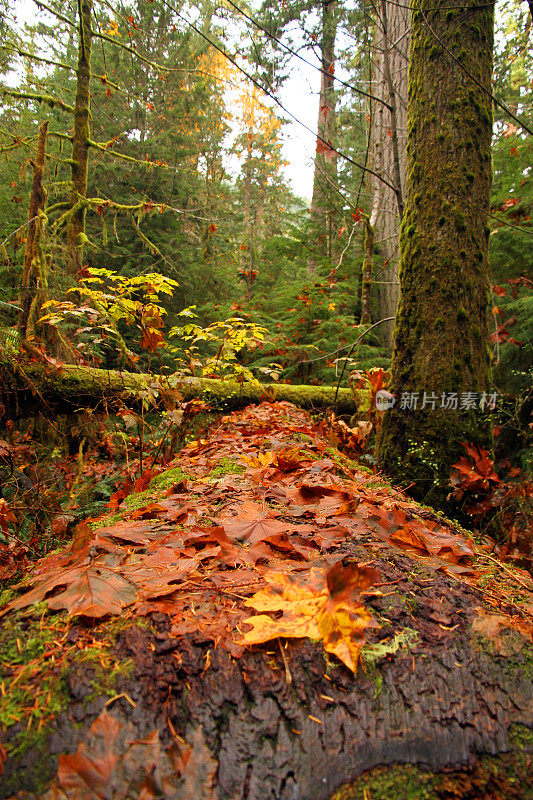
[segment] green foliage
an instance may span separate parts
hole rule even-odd
[[[193,322],[189,322],[182,326],[172,328],[169,332],[170,337],[179,339],[186,344],[183,349],[171,346],[170,350],[176,355],[178,371],[194,375],[198,374],[204,377],[227,378],[239,380],[250,380],[253,376],[250,370],[238,361],[244,349],[257,347],[264,339],[267,332],[266,328],[238,317],[232,317],[225,320],[214,322],[204,328]],[[191,309],[185,309],[180,315],[186,317],[198,317]]]
[[[107,337],[121,340],[119,329],[120,323],[137,328],[140,347],[151,352],[157,350],[164,338],[161,332],[163,325],[162,317],[167,313],[160,300],[161,293],[171,297],[177,282],[155,272],[131,278],[122,276],[111,270],[93,268],[87,270],[88,274],[80,280],[78,285],[68,290],[67,294],[78,295],[80,305],[69,301],[49,300],[41,308],[50,312],[41,317],[40,322],[53,327],[67,326],[74,337],[85,334],[84,340],[77,345],[81,352],[91,348],[93,357],[98,352],[94,347],[104,343]]]

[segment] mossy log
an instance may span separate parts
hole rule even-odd
[[[178,380],[173,375],[166,378],[150,375],[62,364],[58,366],[35,364],[16,365],[4,363],[1,377],[0,398],[10,416],[23,417],[46,411],[63,413],[84,407],[101,407],[121,401],[129,406],[139,404],[145,397],[149,407],[171,405],[179,393],[184,400],[201,399],[209,402],[215,410],[231,410],[264,400],[286,400],[300,407],[311,409],[336,408],[337,413],[352,414],[357,410],[354,396],[349,389],[339,389],[337,396],[335,387],[265,383],[254,380],[240,384],[235,381],[192,377]]]
[[[391,547],[376,562],[395,591],[368,601],[373,614],[388,625],[390,645],[368,645],[356,676],[340,664],[327,663],[320,643],[293,640],[283,653],[277,643],[247,651],[236,660],[199,632],[174,640],[166,615],[153,615],[149,625],[123,620],[122,630],[101,623],[93,629],[95,654],[92,660],[82,652],[70,664],[58,665],[54,715],[38,733],[21,724],[10,727],[5,745],[16,735],[19,749],[8,758],[0,794],[2,800],[23,789],[18,798],[48,800],[56,795],[41,794],[56,772],[59,753],[73,753],[88,736],[89,727],[113,697],[108,713],[130,732],[129,740],[144,740],[157,729],[163,750],[172,746],[172,730],[189,743],[197,773],[206,768],[211,780],[194,794],[154,794],[160,800],[170,797],[180,800],[348,800],[447,800],[451,798],[522,800],[526,797],[527,753],[532,747],[532,651],[519,634],[509,632],[496,644],[474,628],[476,609],[482,601],[478,592],[428,568],[413,572],[414,561]],[[454,778],[458,783],[493,779],[495,769],[503,783],[494,795],[483,784],[477,793],[451,793],[450,769],[460,770]],[[129,669],[117,670],[113,685],[106,685],[97,660],[100,656],[111,664],[129,664]],[[352,542],[345,555],[360,557],[364,549]],[[63,634],[75,640],[78,628],[75,619]],[[39,611],[33,625],[39,627]],[[198,783],[199,773],[189,777]]]
[[[92,647],[52,666],[54,681],[35,692],[35,713],[40,714],[39,697],[45,698],[44,725],[11,724],[3,741],[9,753],[0,790],[0,800],[16,795],[19,800],[64,800],[64,794],[43,791],[56,773],[59,753],[74,753],[83,741],[89,753],[100,746],[89,729],[105,708],[124,734],[113,745],[117,786],[128,777],[128,752],[132,742],[146,742],[156,730],[162,750],[158,769],[163,770],[163,755],[184,740],[190,749],[184,783],[151,795],[159,800],[356,800],[446,800],[456,796],[471,800],[524,800],[527,795],[528,753],[533,749],[532,647],[518,631],[506,628],[495,635],[483,621],[484,593],[391,546],[374,546],[371,530],[342,545],[344,557],[358,561],[371,559],[382,575],[383,594],[365,598],[365,603],[382,626],[379,635],[369,633],[356,676],[339,662],[326,659],[321,642],[294,640],[249,648],[237,659],[199,630],[175,639],[167,615],[154,613],[149,620],[123,617],[90,623]],[[0,663],[8,665],[25,657],[35,665],[37,643],[44,658],[49,641],[58,636],[75,644],[84,623],[59,615],[60,632],[43,624],[42,606],[29,614],[3,618],[0,630]],[[143,504],[159,498],[164,472],[144,493]],[[15,695],[9,712],[16,720],[26,700]],[[138,797],[109,788],[108,798]],[[158,770],[153,780],[165,778]]]

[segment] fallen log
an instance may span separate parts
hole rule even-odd
[[[369,484],[369,475],[344,466],[305,414],[286,404],[266,405],[220,420],[206,439],[184,448],[174,469],[157,476],[142,494],[127,497],[119,519],[100,519],[92,532],[82,529],[70,548],[53,554],[34,573],[32,594],[25,600],[12,597],[0,623],[1,715],[7,757],[0,798],[78,800],[93,797],[169,800],[444,800],[451,798],[524,800],[533,728],[532,646],[527,637],[527,577],[515,570],[510,585],[485,571],[478,580],[482,556],[458,531],[388,486]],[[360,599],[379,627],[368,627],[356,672],[325,652],[322,640],[284,638],[243,647],[246,611],[242,601],[264,587],[262,559],[297,576],[311,564],[371,565],[380,578]],[[265,525],[259,560],[248,562],[253,549],[223,537],[220,527],[197,527],[203,513],[230,535],[236,518],[224,516],[228,506],[236,510],[248,503],[245,527]],[[202,565],[166,586],[163,565],[177,569],[184,535]],[[125,606],[101,617],[94,604],[106,607],[126,586]],[[281,539],[267,528],[282,519],[291,532]],[[143,594],[135,601],[130,582],[143,575]],[[75,604],[82,616],[50,613]],[[413,550],[409,546],[405,531],[418,531]],[[161,560],[172,542],[176,550],[169,563]],[[92,566],[91,595],[82,572]],[[253,450],[276,457],[253,460]],[[303,554],[290,556],[291,541]],[[441,557],[423,551],[424,541]],[[281,550],[268,550],[268,542],[278,542]]]
[[[117,404],[138,405],[144,397],[149,407],[171,405],[180,394],[184,400],[201,399],[206,401],[216,410],[227,411],[265,400],[287,400],[302,408],[315,409],[336,408],[337,413],[352,414],[357,410],[352,390],[342,388],[336,393],[336,387],[263,383],[255,380],[242,382],[192,377],[178,379],[175,375],[161,376],[62,364],[57,365],[27,364],[3,361],[0,376],[0,398],[8,413],[16,417],[32,416],[36,411],[66,413],[82,408]]]

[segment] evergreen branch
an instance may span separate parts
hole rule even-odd
[[[85,198],[85,203],[87,208],[98,208],[104,206],[108,207],[115,212],[126,213],[132,214],[136,212],[140,212],[150,210],[154,210],[162,208],[164,204],[156,204],[149,201],[145,201],[132,205],[120,204],[105,198],[95,197],[91,198]]]
[[[144,63],[159,71],[172,72],[181,70],[166,67],[158,64],[146,58],[138,53],[135,49],[117,41],[105,34],[93,31],[92,34],[94,38],[98,38],[108,42],[115,46],[128,52]]]
[[[66,208],[70,208],[70,202],[66,201],[61,201],[47,207],[46,210],[47,214],[49,214],[62,209]]]
[[[69,142],[72,142],[72,136],[70,135],[58,132],[51,132],[47,135],[57,138],[61,140],[65,140]]]
[[[132,223],[141,241],[152,255],[156,255],[164,261],[171,267],[173,266],[154,243],[146,236],[141,231],[139,227],[138,223],[132,215]]]
[[[35,4],[40,8],[47,10],[59,19],[72,27],[76,27],[75,23],[67,17],[61,14],[52,8],[41,0],[35,0]]]
[[[30,52],[17,47],[10,47],[6,45],[0,45],[0,49],[15,53],[22,57],[28,58],[32,60],[54,66],[76,73],[77,71],[76,67],[62,62],[36,55]],[[108,75],[100,75],[95,73],[91,73],[91,77],[99,80],[105,85],[109,86],[118,91],[126,91],[121,87],[108,79]]]
[[[22,57],[28,58],[32,60],[58,67],[67,70],[74,72],[76,71],[74,67],[63,62],[54,60],[39,56],[17,47],[12,47],[5,45],[0,45],[0,49],[15,53]]]
[[[50,95],[32,93],[28,93],[5,89],[3,91],[4,96],[7,95],[12,97],[15,99],[20,99],[33,100],[47,105],[51,108],[57,107],[69,113],[74,114],[74,107],[65,103],[62,101]]]
[[[37,137],[35,136],[28,139],[19,139],[16,137],[12,137],[16,140],[11,144],[0,148],[0,155],[9,152],[18,148],[22,146],[29,146],[35,141]]]
[[[165,169],[169,169],[168,164],[159,163],[146,160],[138,159],[132,156],[125,155],[113,150],[109,150],[106,143],[99,143],[89,139],[88,142],[89,146],[104,152],[117,158],[130,162],[145,166],[146,167],[160,167]]]

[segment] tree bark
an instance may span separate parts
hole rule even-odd
[[[371,222],[365,214],[362,218],[364,226],[364,259],[362,269],[361,313],[360,324],[371,324],[371,314],[370,301],[372,280],[374,241],[374,229]]]
[[[376,307],[376,320],[395,316],[399,293],[398,272],[399,250],[399,231],[405,192],[405,156],[407,121],[407,77],[410,30],[410,9],[382,0],[374,34],[374,47],[372,93],[386,102],[391,107],[372,101],[370,107],[370,161],[372,168],[398,189],[396,193],[372,176],[369,181],[373,194],[373,206],[376,210],[375,232],[376,236],[376,277],[373,290]],[[382,342],[392,348],[394,323],[385,323],[380,329]]]
[[[72,186],[71,197],[72,211],[69,216],[67,233],[68,271],[73,277],[83,266],[83,242],[85,231],[85,208],[78,204],[86,198],[87,191],[89,143],[90,139],[90,81],[92,30],[91,26],[92,0],[78,0],[79,26],[79,47],[74,122],[74,131],[72,143],[72,153],[71,174]]]
[[[39,288],[43,291],[46,278],[46,265],[44,255],[42,251],[42,242],[44,219],[44,211],[46,200],[46,192],[43,185],[43,177],[45,165],[48,120],[40,124],[39,135],[35,159],[33,163],[33,180],[30,198],[28,217],[28,229],[25,249],[20,292],[20,302],[21,306],[17,326],[18,331],[22,339],[26,338],[28,327],[32,328],[31,311]]]
[[[310,241],[307,270],[310,277],[315,274],[320,260],[332,254],[332,232],[337,228],[334,224],[336,203],[335,190],[337,183],[337,164],[336,153],[323,142],[335,145],[335,130],[336,118],[334,85],[335,45],[337,22],[337,0],[322,0],[321,82],[317,128],[317,149],[315,158],[311,212]]]
[[[398,482],[412,484],[415,496],[429,496],[432,502],[443,502],[451,466],[462,453],[464,441],[487,445],[489,439],[480,421],[479,409],[444,408],[443,393],[482,393],[486,388],[488,361],[487,295],[488,291],[488,230],[486,226],[491,184],[491,150],[492,114],[490,97],[493,37],[493,6],[479,6],[472,0],[468,0],[464,9],[444,9],[444,0],[439,0],[432,11],[423,11],[423,3],[416,0],[413,9],[409,89],[407,167],[408,174],[406,207],[401,232],[401,297],[398,311],[390,390],[396,395],[396,406],[385,414],[379,446],[379,465]],[[478,83],[471,79],[445,49],[455,50],[458,41],[462,44],[461,58]],[[417,410],[405,408],[413,394],[419,398]]]

